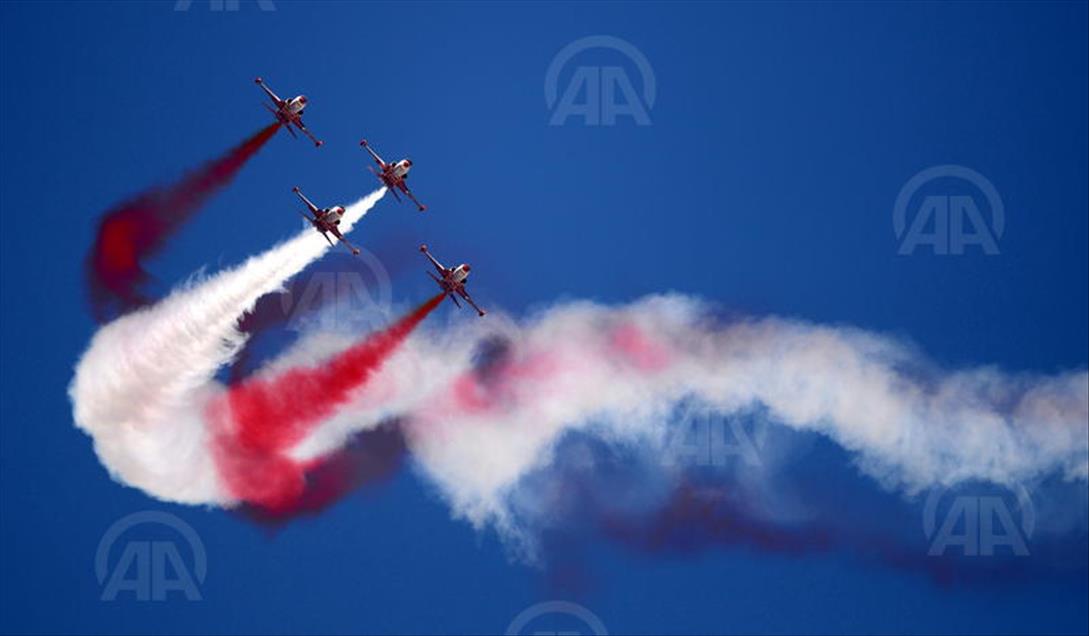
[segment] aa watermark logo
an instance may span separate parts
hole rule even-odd
[[[109,527],[99,542],[94,563],[96,577],[102,587],[101,600],[112,601],[122,598],[131,598],[140,601],[164,601],[174,598],[183,598],[190,601],[202,599],[199,589],[207,574],[207,559],[204,546],[199,536],[193,528],[175,515],[159,511],[142,511],[123,517]]]
[[[510,624],[505,632],[508,636],[541,635],[557,636],[562,635],[606,636],[608,632],[601,619],[588,609],[575,603],[566,601],[550,601],[536,604],[519,613]]]
[[[649,113],[656,99],[656,82],[654,73],[646,57],[631,43],[613,36],[599,35],[582,38],[570,43],[558,52],[551,62],[545,75],[544,90],[547,107],[552,111],[549,125],[562,126],[571,118],[581,119],[584,126],[613,126],[622,118],[630,117],[636,125],[647,126],[651,124]],[[627,65],[580,65],[575,67],[561,94],[559,84],[561,76],[574,58],[591,50],[611,51],[627,61]],[[641,90],[637,92],[626,67],[633,67],[638,71]]]
[[[736,415],[727,416],[708,408],[692,408],[667,433],[664,457],[666,464],[673,466],[722,467],[732,465],[742,465],[752,467],[762,466],[761,453],[767,441],[768,426],[764,418]]]
[[[300,279],[280,296],[280,310],[289,325],[298,326],[307,323],[328,330],[341,328],[355,330],[380,327],[385,324],[392,309],[393,295],[390,275],[379,259],[371,252],[361,248],[360,254],[352,257],[353,267],[334,271],[316,271]]]
[[[923,512],[923,526],[925,534],[930,542],[928,554],[932,556],[944,555],[948,552],[971,557],[1010,554],[1018,556],[1029,556],[1028,543],[1035,529],[1035,512],[1030,496],[1024,487],[1016,485],[1009,489],[984,492],[953,494],[944,489],[934,489],[927,497]]]
[[[937,255],[960,255],[977,250],[987,255],[999,255],[999,243],[1005,228],[1005,214],[1002,200],[992,183],[985,177],[972,169],[955,165],[944,165],[929,168],[918,173],[903,186],[896,200],[893,213],[894,231],[900,243],[898,253],[907,256],[924,246]]]
[[[236,12],[240,10],[242,4],[241,0],[209,0],[205,2],[198,3],[207,5],[210,11],[215,12]],[[251,4],[255,4],[260,11],[270,12],[276,10],[275,4],[273,0],[256,0]],[[194,3],[193,0],[177,0],[174,6],[174,11],[179,12],[188,12]]]

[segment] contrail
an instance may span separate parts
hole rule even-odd
[[[260,150],[278,129],[279,124],[275,123],[263,128],[218,158],[210,161],[170,186],[151,189],[126,200],[105,214],[99,222],[96,240],[87,258],[87,275],[92,308],[98,321],[104,321],[112,308],[123,313],[148,302],[139,289],[147,277],[142,261],[161,249],[166,240],[197,212],[207,199],[230,183],[247,161]]]
[[[227,501],[207,449],[202,405],[217,390],[212,376],[229,361],[245,339],[236,328],[239,319],[263,295],[281,288],[284,282],[331,248],[308,227],[295,237],[235,267],[179,289],[159,303],[128,314],[100,328],[77,365],[69,390],[76,424],[94,438],[96,452],[116,479],[168,500],[191,503]],[[347,232],[386,193],[381,188],[346,208],[340,229]]]

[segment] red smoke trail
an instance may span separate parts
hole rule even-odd
[[[306,495],[308,473],[318,470],[325,461],[302,463],[294,460],[286,454],[321,421],[347,402],[355,390],[362,386],[430,312],[442,302],[444,296],[440,293],[383,331],[375,334],[318,366],[291,369],[274,377],[250,379],[230,389],[223,398],[212,404],[209,410],[210,419],[217,427],[213,450],[221,478],[233,496],[277,515],[289,514]]]
[[[94,245],[87,258],[87,275],[92,308],[98,321],[104,321],[112,310],[124,312],[149,302],[138,289],[148,278],[141,262],[162,248],[166,240],[203,205],[208,198],[229,183],[246,162],[269,140],[279,127],[277,122],[264,128],[221,157],[206,164],[177,183],[164,188],[154,188],[122,203],[102,217]]]
[[[304,491],[287,507],[273,509],[254,506],[244,506],[241,510],[248,518],[274,528],[302,515],[316,515],[335,503],[349,493],[362,488],[373,487],[393,478],[402,465],[408,451],[407,444],[398,419],[394,418],[384,422],[375,428],[356,433],[345,446],[325,457],[316,465],[306,470],[304,475],[305,485]]]
[[[356,311],[356,302],[343,307],[342,282],[348,283],[346,275],[359,277],[365,287],[379,289],[381,284],[374,269],[358,257],[334,252],[312,264],[285,284],[283,291],[262,296],[251,310],[241,317],[237,326],[238,330],[247,336],[244,346],[237,354],[229,369],[227,380],[230,385],[236,385],[250,375],[262,361],[258,350],[264,337],[277,335],[293,339],[294,331],[285,328],[302,316],[322,309],[328,305],[334,306],[337,311]],[[393,278],[410,263],[399,248],[377,245],[369,250],[377,261],[381,263],[389,277]],[[406,235],[399,241],[387,241],[401,247],[416,239]],[[419,265],[414,259],[411,265]]]

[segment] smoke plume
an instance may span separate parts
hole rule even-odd
[[[230,183],[247,161],[269,140],[279,127],[277,122],[262,129],[222,156],[209,162],[176,183],[146,191],[118,205],[101,218],[94,244],[87,258],[87,276],[92,308],[97,319],[102,322],[112,313],[125,312],[150,302],[140,288],[148,280],[143,265],[145,260],[160,250],[168,239],[203,206],[210,197]]]

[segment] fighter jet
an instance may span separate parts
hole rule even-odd
[[[394,195],[397,200],[401,200],[397,192],[399,190],[414,202],[422,213],[427,207],[420,203],[407,186],[406,180],[413,163],[410,159],[406,158],[391,164],[384,161],[369,145],[367,139],[362,139],[360,144],[372,157],[380,168],[378,172],[373,167],[368,167],[375,175]]]
[[[310,215],[300,213],[332,246],[334,244],[328,235],[331,234],[351,250],[354,255],[360,254],[360,250],[351,244],[341,233],[338,228],[345,210],[344,206],[334,206],[326,208],[319,208],[303,195],[298,187],[294,187],[293,190],[308,208]]]
[[[477,306],[464,288],[471,269],[468,264],[463,263],[454,268],[446,268],[431,255],[426,245],[421,245],[419,249],[431,262],[439,273],[439,278],[430,272],[426,272],[443,290],[456,306],[460,307],[457,296],[463,299],[478,312],[479,316],[483,317],[486,312]]]
[[[267,104],[263,104],[285,128],[293,137],[298,137],[291,126],[295,127],[313,141],[316,147],[320,147],[324,142],[317,139],[305,126],[301,118],[304,110],[308,103],[307,97],[302,94],[287,100],[282,99],[278,96],[263,82],[262,78],[258,77],[254,80],[265,92],[272,101],[275,108]]]

